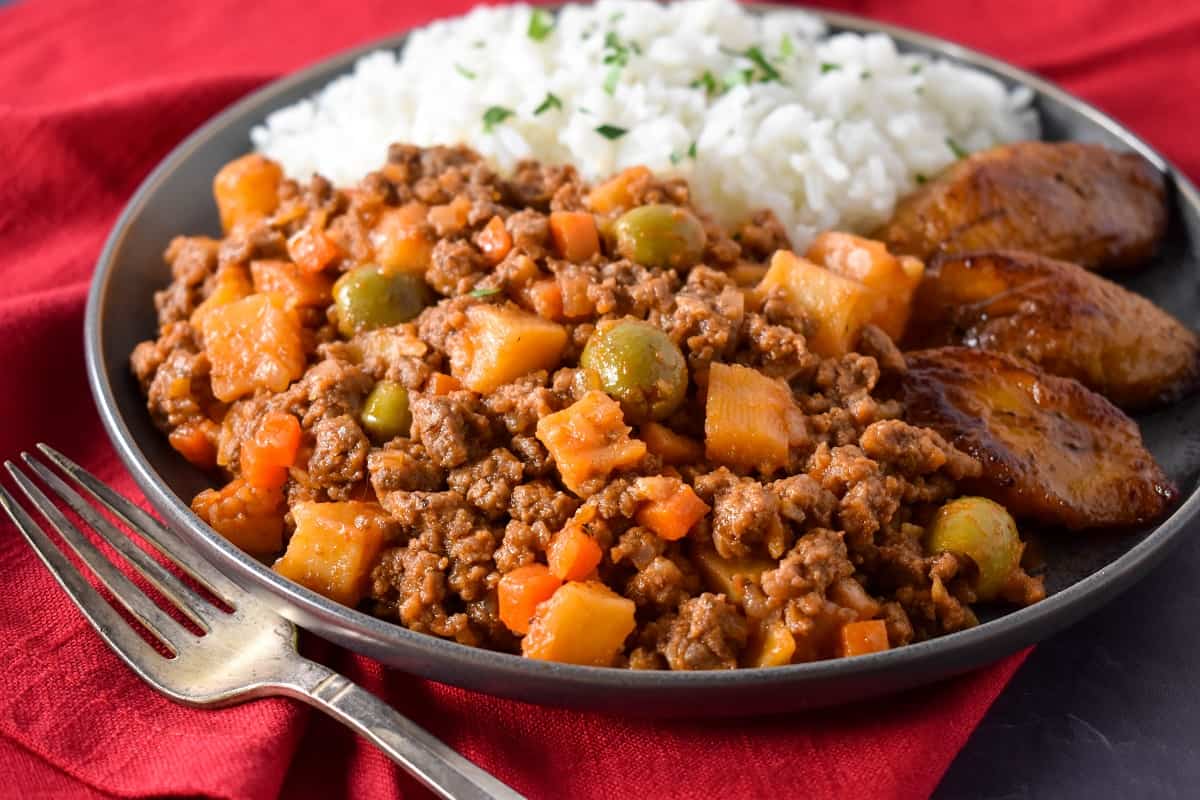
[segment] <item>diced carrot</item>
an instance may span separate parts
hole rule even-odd
[[[365,593],[369,582],[369,574],[383,546],[391,519],[378,504],[353,501],[323,503],[301,502],[291,508],[295,529],[284,554],[272,567],[276,572],[339,603],[354,607]]]
[[[577,525],[569,524],[552,537],[547,549],[547,559],[551,573],[561,580],[584,580],[597,568],[602,559],[602,550],[599,544]]]
[[[283,179],[283,171],[278,164],[258,154],[250,154],[230,162],[220,169],[214,179],[213,190],[223,229],[228,232],[236,226],[271,214],[278,206],[278,188]]]
[[[647,447],[651,453],[658,456],[667,464],[690,464],[700,462],[705,455],[702,444],[693,439],[675,432],[661,423],[648,422],[640,428],[640,436],[646,443]]]
[[[309,225],[296,232],[287,242],[288,253],[293,262],[302,270],[308,273],[319,273],[341,256],[341,250],[335,241],[322,229]]]
[[[434,243],[429,236],[427,219],[428,209],[424,204],[414,201],[397,208],[389,208],[381,213],[369,236],[377,263],[386,270],[423,273],[430,265]]]
[[[218,490],[208,489],[201,492],[192,500],[191,509],[211,527],[241,549],[254,555],[269,555],[281,549],[284,524],[284,498],[280,487],[265,489],[252,486],[242,478],[237,478]]]
[[[301,440],[301,430],[299,422],[293,415],[281,412],[271,412],[261,421],[253,438],[241,447],[241,471],[244,478],[253,486],[260,488],[276,488],[286,482],[288,468],[294,464]]]
[[[449,375],[439,372],[435,372],[430,375],[426,385],[426,391],[438,396],[443,396],[462,388],[461,382]]]
[[[504,224],[504,220],[498,216],[493,216],[489,222],[477,237],[477,243],[486,260],[493,266],[500,263],[512,248],[512,239]]]
[[[585,484],[594,478],[607,476],[613,470],[636,465],[647,453],[645,442],[629,437],[630,428],[625,424],[620,405],[602,390],[589,390],[574,404],[563,410],[543,417],[538,422],[535,435],[547,448],[553,458],[565,486],[578,495],[586,489]]]
[[[559,257],[575,263],[586,261],[599,252],[599,235],[594,217],[589,212],[575,212],[555,211],[550,214],[549,224],[556,251]]]
[[[554,576],[546,566],[541,564],[531,564],[516,569],[502,576],[497,587],[497,593],[500,619],[513,633],[526,634],[538,605],[551,597],[563,582]]]
[[[632,192],[635,185],[648,183],[654,177],[649,167],[638,165],[626,169],[604,182],[594,187],[586,197],[587,206],[596,213],[603,214],[625,210],[633,206],[635,202]]]
[[[318,271],[310,271],[292,262],[281,260],[254,260],[250,265],[255,291],[276,294],[282,297],[290,307],[324,307],[332,301],[332,290],[333,282],[331,277]]]
[[[216,440],[219,429],[215,422],[207,419],[199,419],[186,422],[171,432],[168,438],[170,445],[195,466],[201,469],[211,469],[216,466]]]
[[[714,363],[710,369],[705,421],[706,455],[712,460],[729,466],[750,469],[756,468],[767,473],[786,466],[793,433],[792,428],[795,406],[789,390],[784,383],[745,366]]]
[[[839,640],[839,656],[846,657],[884,651],[889,649],[889,644],[885,622],[881,620],[868,620],[848,623],[841,628]]]
[[[635,518],[639,524],[653,531],[662,539],[672,541],[684,538],[693,526],[703,518],[712,508],[697,496],[692,487],[675,478],[660,476],[649,478],[638,478],[638,486],[644,488],[648,501],[637,510]]]

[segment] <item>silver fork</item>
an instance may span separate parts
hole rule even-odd
[[[421,727],[345,677],[297,654],[295,625],[274,613],[190,550],[162,524],[51,447],[40,443],[37,448],[90,496],[231,609],[226,612],[183,583],[101,514],[55,473],[27,452],[20,458],[50,489],[202,632],[198,636],[167,613],[104,556],[16,464],[6,460],[5,467],[30,501],[112,594],[174,657],[167,658],[146,642],[100,594],[5,489],[0,485],[0,503],[60,584],[109,646],[152,687],[182,704],[204,707],[227,705],[264,696],[281,695],[299,699],[337,718],[382,749],[391,759],[440,796],[455,799],[494,798],[516,800],[522,796],[445,745]]]

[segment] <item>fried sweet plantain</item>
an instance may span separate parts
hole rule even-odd
[[[1165,230],[1167,217],[1163,179],[1153,166],[1136,154],[1114,151],[1097,144],[1023,142],[979,152],[954,164],[929,183],[901,200],[891,220],[873,236],[886,242],[890,250],[928,260],[937,254],[1000,248],[1023,249],[1100,270],[1125,268],[1141,264],[1153,255]]]
[[[1023,251],[995,251],[935,258],[917,292],[907,343],[908,347],[931,347],[956,344],[1008,353],[1033,362],[1052,374],[1074,378],[1126,409],[1144,408],[1172,401],[1194,387],[1200,374],[1200,337],[1150,301],[1076,265]]]
[[[983,476],[963,484],[965,492],[984,495],[1004,505],[1014,515],[1072,529],[1137,525],[1158,520],[1176,496],[1176,489],[1143,446],[1137,425],[1111,403],[1073,379],[1048,375],[1033,365],[1004,354],[961,347],[947,347],[906,353],[909,367],[898,394],[905,405],[907,422],[932,428],[983,464]]]

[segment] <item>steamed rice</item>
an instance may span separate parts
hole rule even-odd
[[[921,55],[900,53],[888,35],[827,34],[818,18],[795,10],[753,15],[730,0],[690,0],[663,6],[642,0],[603,0],[593,5],[564,7],[549,33],[537,40],[544,17],[527,6],[479,7],[463,18],[435,23],[412,34],[402,52],[378,51],[361,58],[352,73],[330,83],[314,97],[271,114],[251,135],[254,146],[301,179],[318,172],[339,184],[351,184],[380,165],[389,143],[468,144],[506,172],[522,159],[574,164],[588,180],[637,164],[690,179],[697,204],[732,225],[757,208],[771,208],[801,248],[822,228],[867,231],[889,218],[897,198],[965,152],[1039,135],[1028,90],[1010,91],[990,75]]]

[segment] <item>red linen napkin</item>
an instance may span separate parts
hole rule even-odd
[[[174,144],[227,103],[267,80],[346,47],[468,7],[467,0],[432,7],[388,1],[355,3],[212,0],[176,4],[153,0],[24,0],[0,14],[0,459],[42,440],[53,443],[129,495],[141,499],[100,429],[86,386],[81,348],[82,310],[87,281],[104,236],[139,181]],[[935,687],[847,709],[753,720],[701,721],[634,720],[527,706],[408,677],[309,638],[304,648],[410,715],[467,756],[531,797],[733,798],[771,796],[902,798],[926,796],[1024,656]],[[4,522],[0,537],[0,794],[32,798],[193,795],[229,798],[425,796],[419,788],[376,751],[327,719],[286,700],[268,700],[219,711],[194,711],[172,704],[145,686],[107,650],[11,526]],[[1200,8],[1167,0],[961,3],[844,1],[836,6],[927,30],[981,48],[1045,74],[1118,116],[1193,176],[1200,174],[1200,149],[1189,145],[1200,118],[1195,106],[1200,68]]]

